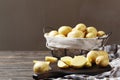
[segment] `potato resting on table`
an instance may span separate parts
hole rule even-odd
[[[90,51],[87,55],[87,59],[92,63],[96,63],[96,65],[98,65],[102,67],[105,67],[109,65],[109,57],[107,52],[105,51],[97,51],[94,50]]]

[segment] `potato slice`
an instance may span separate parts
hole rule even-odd
[[[45,61],[48,61],[52,63],[57,62],[58,59],[55,57],[49,56],[45,56]]]
[[[69,66],[67,64],[60,60],[58,60],[57,66],[60,68],[68,68]]]
[[[62,56],[60,60],[67,64],[67,65],[71,66],[72,57],[68,56],[64,56],[63,58]]]
[[[84,65],[85,67],[85,65],[87,61],[87,59],[83,56],[76,56],[72,59],[71,64],[72,66],[76,68],[82,68]]]

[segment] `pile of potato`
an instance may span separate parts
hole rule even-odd
[[[91,38],[100,37],[106,34],[105,33],[105,32],[101,30],[99,32],[95,27],[91,26],[87,27],[85,24],[81,23],[78,24],[74,27],[73,28],[69,26],[62,26],[59,28],[57,29],[59,30],[53,30],[48,33],[48,36],[55,37],[63,37],[76,38]]]
[[[75,68],[79,68],[88,67],[86,68],[92,67],[92,64],[95,64],[101,67],[105,67],[109,65],[109,60],[108,53],[105,51],[97,51],[93,50],[89,52],[88,51],[87,56],[79,55],[73,57],[67,56],[62,57],[58,60],[56,57],[48,56],[45,57],[45,61],[38,61],[34,60],[34,64],[33,69],[34,73],[40,73],[48,71],[52,69],[49,64],[51,64],[55,62],[57,62],[57,66],[60,68],[68,68],[70,67]]]

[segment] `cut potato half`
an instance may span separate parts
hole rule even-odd
[[[60,68],[68,68],[69,66],[67,64],[60,60],[58,60],[57,66]]]
[[[74,68],[82,68],[84,65],[85,67],[85,65],[87,61],[87,59],[83,56],[76,56],[72,59],[71,64]]]
[[[71,66],[72,57],[68,56],[64,56],[63,58],[62,56],[60,60],[67,64],[67,65]]]

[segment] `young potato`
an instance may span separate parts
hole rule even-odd
[[[98,31],[97,34],[98,37],[100,37],[106,34],[105,33],[104,31]]]
[[[96,58],[98,55],[98,51],[93,50],[87,53],[87,58],[90,62],[95,63]]]
[[[69,66],[67,64],[60,60],[58,60],[57,66],[60,68],[68,68]]]
[[[48,36],[53,37],[55,37],[58,33],[58,31],[54,30],[50,31],[48,34]]]
[[[79,30],[84,32],[85,30],[86,32],[86,25],[82,23],[80,23],[76,25],[74,29]]]
[[[88,52],[87,57],[87,58],[90,62],[95,63],[100,66],[103,67],[107,67],[105,66],[109,65],[109,60],[108,53],[105,51],[101,51],[103,50],[99,51],[92,51]]]
[[[97,35],[97,29],[95,27],[91,26],[92,27],[87,27],[87,33],[95,33],[93,34]]]
[[[34,73],[36,73],[36,74],[45,72],[51,70],[51,67],[49,66],[50,62],[40,61],[35,61],[33,68]]]
[[[84,38],[84,34],[85,36],[84,32],[83,32],[79,30],[74,30],[70,32],[69,32],[67,36],[67,37],[72,38]]]
[[[45,56],[45,61],[49,61],[51,63],[57,62],[58,59],[55,57],[49,56]]]
[[[64,34],[63,35],[67,36],[68,33],[72,31],[72,27],[68,26],[61,26],[58,30],[59,35],[60,34]]]
[[[105,56],[99,56],[95,59],[97,60],[95,61],[97,65],[102,66],[100,67],[105,67],[109,64],[109,60],[106,56],[106,59]]]
[[[54,37],[66,37],[66,36],[62,34],[59,34]]]
[[[86,35],[86,38],[96,38],[97,37],[95,33],[89,32],[91,33],[87,33]]]

